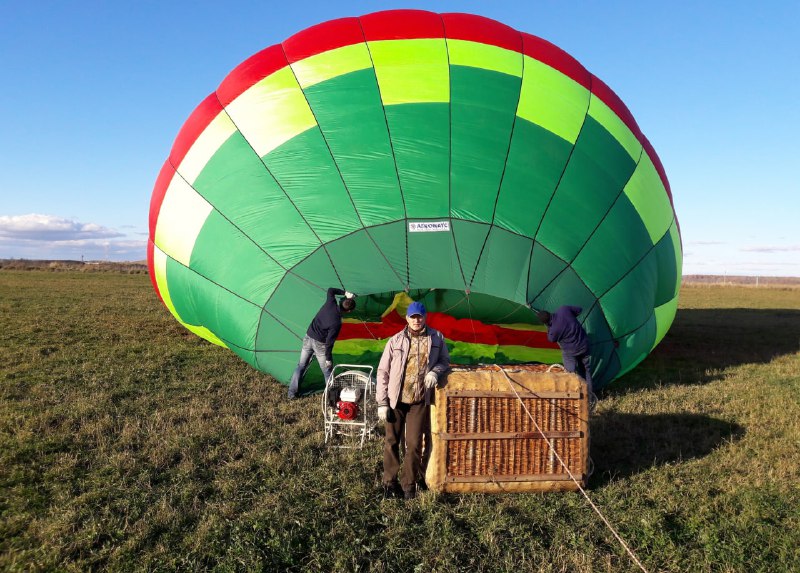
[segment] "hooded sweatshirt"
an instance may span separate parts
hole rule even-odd
[[[582,307],[572,306],[562,306],[551,314],[551,320],[548,326],[547,336],[549,341],[558,343],[561,348],[563,353],[572,356],[578,356],[587,353],[589,348],[587,334],[577,318],[582,311]]]

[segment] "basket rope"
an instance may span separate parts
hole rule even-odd
[[[516,396],[527,415],[533,423],[536,429],[541,435],[556,458],[593,509],[640,569],[646,573],[648,572],[634,553],[625,542],[608,520],[594,503],[566,464],[559,455],[549,439],[541,429],[537,422],[528,410],[524,402],[519,395],[515,387],[511,378],[503,368],[495,364],[494,366],[500,370],[506,378],[510,387]]]

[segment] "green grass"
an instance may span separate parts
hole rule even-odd
[[[440,495],[428,492],[409,504],[379,500],[381,441],[373,441],[361,451],[325,449],[318,397],[286,402],[285,388],[241,362],[233,354],[196,338],[177,324],[157,300],[145,274],[0,271],[0,569],[12,571],[160,570],[279,571],[534,571],[573,572],[638,570],[580,494]],[[592,423],[592,454],[596,467],[588,493],[650,571],[799,571],[800,561],[800,289],[685,286],[675,324],[663,342],[641,366],[606,390]]]

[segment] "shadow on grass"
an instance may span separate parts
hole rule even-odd
[[[656,466],[703,457],[707,455],[723,443],[737,441],[745,435],[745,429],[739,425],[705,415],[695,414],[627,414],[608,412],[591,419],[591,456],[595,464],[595,469],[590,486],[598,486],[616,478],[624,478]]]
[[[603,389],[606,394],[623,394],[630,390],[678,384],[704,384],[720,378],[721,370],[748,363],[765,364],[780,356],[800,352],[800,311],[792,309],[757,309],[738,308],[734,309],[683,309],[678,311],[672,327],[658,347],[635,369],[618,381]]]

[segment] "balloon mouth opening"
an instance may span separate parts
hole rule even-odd
[[[406,310],[411,302],[421,302],[426,306],[426,324],[444,334],[454,364],[496,363],[501,364],[526,363],[556,363],[562,360],[557,346],[547,340],[546,330],[528,305],[484,294],[445,289],[417,289],[409,291],[375,293],[358,296],[356,310],[344,318],[341,332],[334,349],[334,354],[346,355],[350,358],[362,358],[367,354],[373,353],[378,359],[387,339],[399,332],[406,326]]]
[[[408,291],[391,291],[362,295],[358,296],[356,310],[348,317],[359,321],[374,322],[384,319],[394,313],[404,318],[409,304],[413,302],[422,302],[428,314],[444,314],[456,319],[472,320],[487,324],[525,324],[538,326],[542,324],[535,312],[525,304],[482,293],[466,293],[462,290],[446,289],[413,289]]]

